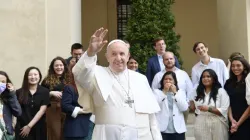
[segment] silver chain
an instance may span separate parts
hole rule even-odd
[[[113,76],[117,81],[121,87],[122,87],[125,92],[128,98],[129,97],[131,97],[129,95],[130,85],[129,72],[128,73],[128,93],[123,86],[115,75],[109,67],[109,69],[111,72]],[[126,77],[126,76],[125,75],[125,77]]]

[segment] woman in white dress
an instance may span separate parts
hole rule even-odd
[[[228,140],[228,119],[227,115],[229,106],[229,99],[228,95],[225,90],[221,88],[221,84],[219,83],[218,78],[214,70],[210,69],[205,69],[207,70],[204,70],[200,78],[200,82],[195,92],[196,96],[191,105],[191,107],[194,111],[195,108],[195,112],[197,115],[195,121],[194,129],[194,133],[196,140]]]

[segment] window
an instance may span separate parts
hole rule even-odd
[[[117,0],[117,31],[118,39],[124,39],[125,34],[126,35],[128,18],[131,16],[131,4],[130,0]]]

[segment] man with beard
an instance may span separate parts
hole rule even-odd
[[[199,83],[202,72],[206,69],[211,69],[215,71],[218,77],[218,79],[220,83],[222,86],[223,87],[226,81],[229,77],[229,72],[223,60],[217,58],[213,58],[208,55],[208,47],[202,42],[196,42],[193,47],[193,51],[196,53],[200,60],[200,61],[193,66],[192,71],[192,82],[195,88],[196,87],[197,87]]]
[[[166,51],[166,44],[163,38],[160,37],[160,38],[155,39],[154,42],[154,48],[156,51],[157,55],[154,56],[149,59],[148,61],[146,73],[146,76],[148,80],[150,86],[152,86],[152,82],[155,75],[157,73],[163,70],[164,68],[165,70],[165,67],[163,63],[163,59],[162,56]],[[173,57],[175,58],[175,65],[177,68],[181,68],[180,67],[177,57]]]
[[[178,84],[179,89],[182,89],[186,94],[188,104],[189,102],[192,98],[191,93],[192,95],[193,89],[193,85],[187,73],[184,71],[176,67],[175,64],[174,54],[171,52],[165,52],[163,55],[163,62],[166,68],[156,74],[153,80],[152,85],[152,89],[159,89],[160,87],[160,81],[165,73],[165,72],[170,71],[171,71],[175,72]],[[187,121],[188,113],[188,111],[187,110],[184,114],[185,121]]]

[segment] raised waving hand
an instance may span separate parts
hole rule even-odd
[[[97,30],[96,30],[94,34],[91,36],[88,49],[87,52],[88,56],[93,56],[97,54],[97,53],[101,51],[105,44],[107,44],[108,41],[106,40],[104,40],[104,38],[106,35],[108,31],[107,29],[101,28]]]

